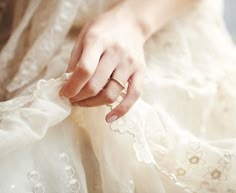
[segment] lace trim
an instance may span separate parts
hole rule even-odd
[[[131,120],[130,122],[127,117],[123,117],[114,122],[110,124],[110,129],[114,132],[116,132],[122,134],[127,134],[131,136],[134,140],[135,141],[133,147],[137,157],[138,161],[143,162],[147,164],[154,164],[154,165],[158,170],[159,171],[166,176],[176,185],[192,193],[197,193],[189,187],[184,185],[183,183],[179,181],[175,175],[170,173],[157,164],[153,157],[143,132],[138,128],[137,129],[137,124]]]
[[[231,154],[226,152],[219,156],[215,158],[219,159],[213,167],[208,167],[208,171],[199,182],[199,187],[196,186],[192,187],[181,181],[181,177],[187,176],[187,170],[181,166],[176,168],[176,173],[169,171],[156,162],[152,154],[151,150],[149,146],[144,132],[141,127],[139,129],[138,125],[143,125],[139,122],[143,120],[138,119],[139,124],[130,117],[129,118],[129,112],[127,115],[110,124],[109,127],[112,131],[121,134],[127,134],[131,136],[134,140],[133,148],[136,155],[138,161],[143,162],[147,164],[153,164],[157,170],[165,176],[167,176],[171,182],[182,189],[187,192],[193,193],[208,192],[220,193],[225,190],[227,193],[236,192],[234,188],[229,186],[225,187],[224,184],[218,191],[213,187],[217,185],[215,183],[221,183],[226,177],[226,171],[230,168],[232,164],[232,160],[236,158],[236,155]],[[202,159],[202,146],[206,146],[199,141],[195,141],[189,135],[184,137],[190,137],[190,139],[188,139],[190,147],[184,147],[183,152],[192,147],[192,152],[187,152],[188,163],[192,166],[196,166],[200,164],[206,164]],[[157,111],[157,115],[163,128],[168,131],[164,123],[161,118],[162,116]],[[109,106],[112,110],[114,105],[116,107],[116,103]],[[209,154],[210,152],[204,152]],[[173,138],[169,140],[174,140]],[[209,164],[214,164],[210,162]]]

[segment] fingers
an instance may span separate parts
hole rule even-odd
[[[77,104],[81,106],[88,107],[100,106],[106,104],[110,104],[114,103],[119,96],[122,90],[122,88],[116,83],[112,81],[109,81],[106,87],[97,95],[93,97],[87,99],[81,100],[83,101],[78,101]]]
[[[82,41],[84,37],[86,30],[86,26],[84,29],[83,27],[78,37],[73,49],[71,53],[71,55],[67,69],[67,72],[72,72],[74,71],[79,60],[82,53],[83,48]]]
[[[107,83],[108,80],[118,63],[120,61],[119,60],[116,54],[110,50],[111,51],[106,51],[102,56],[100,60],[99,64],[93,76],[92,77],[81,90],[76,96],[71,99],[71,101],[72,103],[78,101],[95,96],[102,90]]]
[[[127,93],[124,98],[120,103],[121,104],[117,105],[111,112],[110,111],[106,117],[106,121],[109,123],[114,121],[125,115],[130,109],[134,104],[140,96],[141,89],[143,81],[143,72],[135,72],[131,77],[129,81],[129,85],[128,88]]]
[[[94,106],[99,106],[101,105],[114,103],[120,95],[122,90],[123,90],[123,87],[115,81],[113,80],[109,80],[109,81],[105,87],[99,94],[95,96],[78,102],[77,104],[81,106],[91,107]],[[132,73],[132,69],[127,69],[127,65],[125,64],[118,66],[117,68],[112,75],[112,76],[121,82],[125,85],[130,77],[130,76]]]
[[[95,71],[98,65],[101,56],[103,52],[103,47],[99,44],[95,42],[89,41],[85,41],[87,42],[83,42],[83,50],[80,58],[76,68],[73,73],[71,77],[61,90],[61,95],[62,95],[68,98],[71,98],[75,96],[88,81],[91,78]]]

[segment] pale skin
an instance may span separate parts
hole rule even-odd
[[[159,30],[168,23],[168,22],[193,6],[196,0],[122,0],[101,15],[98,16],[84,26],[79,34],[71,55],[68,67],[67,72],[72,72],[72,76],[62,88],[60,94],[70,99],[71,103],[86,107],[91,107],[110,104],[114,103],[121,94],[123,87],[114,80],[109,80],[110,77],[114,77],[124,84],[128,85],[126,94],[121,102],[106,115],[106,121],[110,123],[125,115],[138,99],[142,89],[143,79],[146,67],[143,46],[147,39],[155,32]]]

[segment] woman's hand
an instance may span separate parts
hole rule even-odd
[[[123,0],[118,2],[115,6],[83,27],[79,35],[75,45],[69,62],[68,71],[73,73],[70,79],[63,87],[60,94],[69,98],[71,102],[83,106],[90,107],[113,103],[120,96],[123,89],[123,85],[128,84],[127,92],[120,104],[111,111],[106,117],[107,122],[111,122],[123,116],[133,105],[140,95],[145,68],[145,63],[143,49],[143,45],[145,41],[151,34],[160,29],[170,20],[193,5],[196,0],[167,0],[163,1],[157,0]]]
[[[124,12],[120,7],[114,7],[114,8],[90,22],[81,31],[72,52],[67,72],[73,72],[71,79],[62,87],[61,94],[70,99],[71,102],[82,106],[90,107],[114,103],[121,94],[124,85],[128,84],[127,92],[120,104],[111,111],[106,117],[107,122],[111,122],[121,117],[129,110],[139,97],[141,90],[145,68],[145,63],[143,49],[143,45],[145,40],[141,30],[138,24],[132,16],[128,12]]]

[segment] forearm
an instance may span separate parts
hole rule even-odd
[[[145,38],[147,39],[150,35],[159,30],[171,20],[173,19],[182,13],[186,10],[190,9],[194,4],[197,0],[124,0],[120,2],[120,8],[123,9],[124,14],[130,15],[128,16],[134,18],[132,19],[136,22]]]

